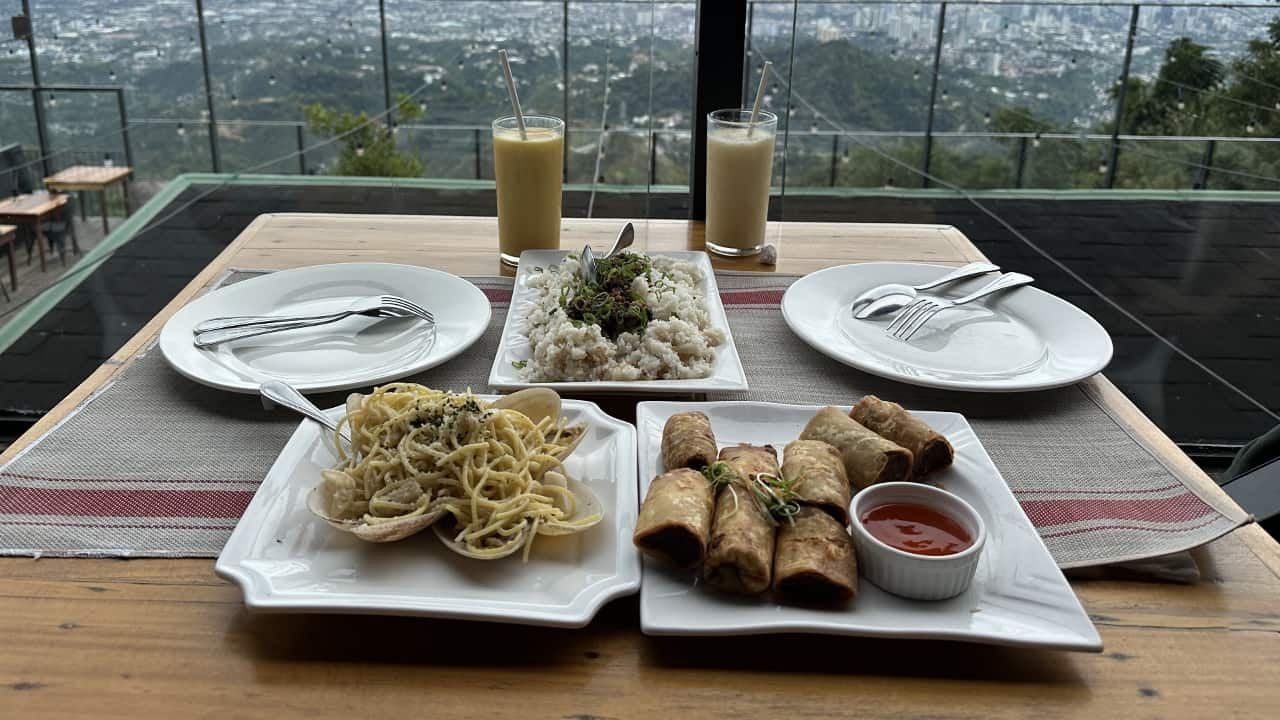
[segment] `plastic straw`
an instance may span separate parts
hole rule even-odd
[[[772,67],[772,61],[766,61],[763,67],[750,118],[750,122],[747,134],[749,138],[753,133],[754,127],[757,122],[758,118],[764,98],[765,88],[769,78]]]
[[[527,140],[527,134],[525,122],[513,77],[510,67],[507,51],[503,49],[499,51],[501,64],[513,111],[516,118],[519,131],[522,140]]]

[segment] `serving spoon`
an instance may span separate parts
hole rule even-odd
[[[853,314],[856,319],[866,319],[898,311],[916,301],[919,292],[962,280],[999,270],[999,266],[984,262],[975,262],[958,268],[935,280],[912,286],[895,283],[884,284],[872,288],[859,295],[852,303]]]
[[[601,259],[608,259],[632,245],[634,241],[634,228],[632,222],[627,222],[622,229],[610,251]],[[595,284],[599,282],[598,270],[594,254],[589,245],[586,245],[581,254],[584,276],[588,282]]]

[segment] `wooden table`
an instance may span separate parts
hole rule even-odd
[[[126,217],[130,214],[130,197],[128,180],[133,174],[132,168],[127,166],[72,166],[44,179],[45,187],[51,190],[82,193],[81,214],[83,219],[85,206],[83,199],[83,192],[98,192],[100,200],[104,235],[109,232],[106,193],[107,187],[120,182]]]
[[[1107,644],[1105,654],[1087,655],[945,643],[796,636],[743,638],[648,638],[639,633],[636,598],[615,601],[586,629],[575,631],[406,618],[252,615],[245,611],[238,588],[214,577],[211,560],[1,559],[0,568],[0,716],[28,718],[315,717],[361,718],[380,714],[447,717],[616,718],[714,717],[822,718],[855,713],[891,717],[1164,717],[1273,716],[1280,705],[1280,545],[1251,524],[1194,553],[1204,577],[1195,587],[1109,578],[1072,583]],[[284,268],[327,262],[375,260],[433,266],[466,276],[498,273],[495,220],[479,218],[286,214],[260,217],[108,362],[0,457],[10,458],[131,361],[171,315],[229,267]],[[961,233],[947,226],[793,224],[771,228],[780,249],[779,272],[802,273],[843,262],[893,259],[957,264],[983,257]],[[1097,376],[1087,386],[1138,432],[1162,462],[1216,494],[1220,490],[1107,381]],[[683,221],[637,222],[637,245],[642,249],[700,249],[703,228]],[[617,232],[618,221],[569,220],[564,223],[564,247],[608,247]],[[750,260],[714,261],[720,268],[761,268]]]
[[[42,272],[46,271],[47,267],[44,245],[45,239],[42,223],[48,218],[60,212],[69,201],[68,196],[44,191],[38,191],[34,193],[17,196],[0,201],[0,222],[34,225],[36,244]],[[16,283],[16,275],[12,278]]]
[[[17,279],[15,261],[15,254],[16,226],[10,225],[0,225],[0,246],[5,246],[7,251],[9,272],[11,280],[11,286],[15,291],[17,288]]]

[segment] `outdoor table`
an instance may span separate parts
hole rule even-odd
[[[15,261],[14,257],[15,249],[13,244],[16,239],[16,226],[10,225],[0,225],[0,246],[7,246],[8,263],[11,285],[15,291],[17,288],[17,279]]]
[[[107,188],[116,183],[120,184],[126,217],[130,214],[130,199],[128,181],[134,170],[127,166],[76,166],[69,167],[44,179],[45,187],[50,190],[68,192],[97,192],[100,199],[104,234],[109,232],[106,193]],[[85,204],[81,201],[81,215],[83,219]]]
[[[36,245],[39,256],[41,272],[46,271],[47,267],[44,245],[45,237],[43,230],[43,222],[48,218],[60,212],[69,201],[68,196],[44,191],[39,191],[30,194],[20,195],[0,201],[0,222],[33,225],[36,237]]]
[[[1280,667],[1280,546],[1254,523],[1193,552],[1203,577],[1195,586],[1139,581],[1112,574],[1072,583],[1107,647],[1097,655],[941,642],[802,636],[652,638],[640,633],[636,597],[615,600],[585,629],[571,630],[401,617],[250,614],[238,587],[215,577],[211,559],[1,559],[0,590],[0,717],[315,717],[372,718],[405,716],[558,718],[775,717],[891,716],[896,717],[1270,717],[1277,711],[1276,667]],[[231,268],[280,269],[333,262],[380,261],[429,266],[464,276],[499,275],[495,218],[282,214],[260,216],[128,343],[3,454],[10,459],[130,363],[172,314]],[[948,226],[784,223],[770,226],[770,239],[780,247],[776,272],[798,274],[850,262],[890,260],[959,264],[984,257],[957,229]],[[1084,381],[1166,466],[1196,479],[1208,494],[1222,491],[1102,375]],[[637,250],[702,249],[702,224],[683,221],[637,221]],[[617,220],[564,220],[562,248],[608,248],[620,224]],[[771,271],[752,259],[713,259],[716,268]]]

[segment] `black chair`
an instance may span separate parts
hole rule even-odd
[[[15,143],[0,148],[0,199],[35,192],[36,188],[31,170],[32,166],[20,144]],[[73,195],[68,195],[68,202],[57,216],[43,223],[42,229],[52,249],[56,251],[64,266],[66,265],[66,244],[69,236],[75,253],[80,254],[73,219],[78,199]],[[27,252],[29,265],[32,259],[36,234],[32,225],[19,226],[17,239],[10,249],[18,242],[22,242]]]

